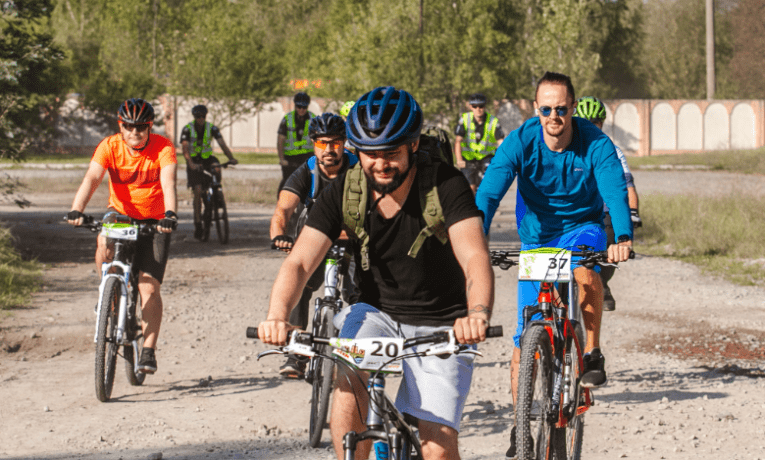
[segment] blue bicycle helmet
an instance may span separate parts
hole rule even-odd
[[[384,150],[390,150],[411,142],[415,142],[419,139],[423,123],[423,114],[421,108],[412,95],[403,90],[397,90],[391,87],[379,87],[361,96],[351,110],[346,121],[346,128],[347,138],[351,145],[361,151]]]

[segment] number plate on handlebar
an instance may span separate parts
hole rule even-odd
[[[404,354],[404,338],[379,338],[351,339],[335,338],[330,340],[330,345],[334,347],[333,354],[360,370],[377,371],[388,373],[399,373],[403,372],[401,361],[395,361],[382,367],[387,362]]]
[[[557,281],[566,282],[571,280],[571,251],[559,248],[538,248],[533,250],[521,251],[519,258],[519,280],[530,281],[542,281],[553,282]]]
[[[115,223],[104,223],[101,230],[100,235],[113,239],[136,241],[138,237],[138,225],[133,224]]]

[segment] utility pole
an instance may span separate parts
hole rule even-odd
[[[716,86],[715,69],[715,53],[714,30],[714,0],[706,0],[706,65],[707,87],[707,100],[711,100],[714,99]]]

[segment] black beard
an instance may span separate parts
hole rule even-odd
[[[401,186],[405,179],[408,174],[409,170],[405,172],[397,172],[389,183],[385,184],[381,184],[375,180],[373,175],[369,178],[371,182],[371,187],[376,191],[384,195],[388,194],[394,191]]]

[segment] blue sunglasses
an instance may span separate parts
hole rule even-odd
[[[558,106],[553,109],[552,107],[548,106],[545,106],[537,108],[540,114],[545,117],[549,117],[554,109],[558,117],[563,117],[567,115],[569,108],[565,106]],[[575,114],[576,109],[574,109]]]

